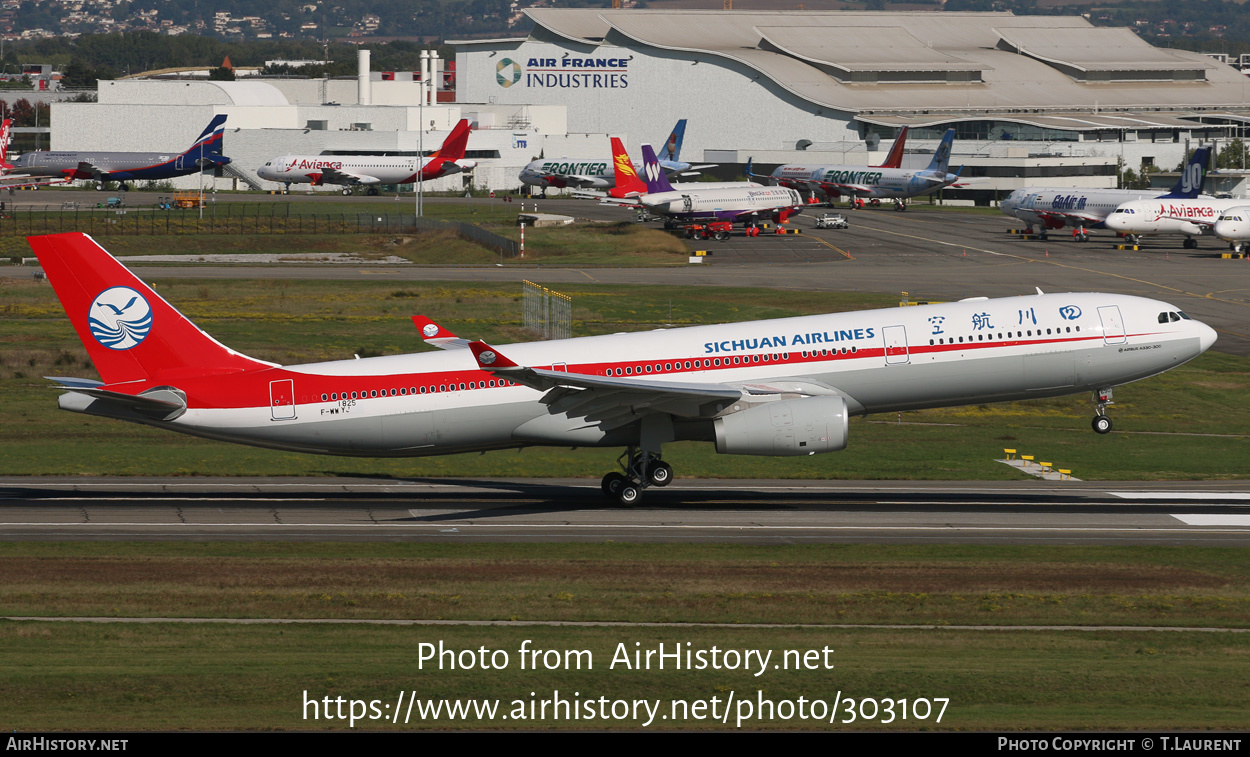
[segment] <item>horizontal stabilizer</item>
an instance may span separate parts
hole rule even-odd
[[[113,391],[101,388],[77,385],[86,381],[78,379],[68,379],[75,384],[64,384],[52,388],[61,389],[119,405],[124,408],[158,420],[173,420],[182,415],[187,409],[187,402],[184,392],[172,387],[158,387],[136,395]]]
[[[461,338],[423,315],[415,315],[412,320],[420,332],[425,343],[441,349],[462,349],[468,347],[469,341]]]

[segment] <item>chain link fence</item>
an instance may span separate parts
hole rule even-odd
[[[570,296],[554,291],[529,281],[523,281],[523,298],[524,328],[547,339],[565,339],[572,337],[572,302]]]

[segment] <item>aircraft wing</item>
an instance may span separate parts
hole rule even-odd
[[[649,411],[668,413],[680,417],[712,417],[730,403],[743,397],[743,390],[719,383],[689,383],[621,376],[604,376],[574,373],[518,365],[484,342],[476,341],[468,344],[480,368],[505,379],[546,393],[541,401],[550,407],[552,413],[560,413],[602,424],[610,428],[630,423]]]
[[[443,349],[463,349],[469,345],[469,341],[458,337],[453,333],[423,315],[414,315],[413,322],[420,331],[426,344]]]
[[[90,163],[84,161],[79,163],[71,178],[89,178],[97,180],[101,180],[107,172],[104,170]]]
[[[1047,215],[1057,216],[1069,221],[1075,221],[1083,224],[1092,225],[1103,223],[1105,219],[1101,217],[1091,214],[1067,212],[1055,211],[1049,211]]]
[[[833,183],[822,183],[821,187],[832,187],[836,188],[843,193],[858,196],[869,196],[873,194],[875,188],[865,185]]]
[[[1163,219],[1185,221],[1199,226],[1208,227],[1213,227],[1217,220],[1204,220],[1190,217],[1167,214],[1162,214],[1156,217],[1156,220]]]
[[[323,170],[322,179],[322,183],[350,185],[367,184],[377,184],[381,182],[377,177],[368,175],[354,173],[331,168],[327,168]]]
[[[602,177],[582,175],[563,175],[559,177],[566,182],[568,186],[584,189],[586,188],[605,187],[607,182]]]
[[[71,179],[46,176],[36,177],[29,174],[9,174],[5,175],[0,175],[0,189],[5,188],[18,188],[32,186],[47,186],[68,183]]]

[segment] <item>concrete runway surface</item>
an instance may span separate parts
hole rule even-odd
[[[123,540],[583,542],[610,541],[746,543],[1012,544],[1072,544],[1250,546],[1250,482],[989,482],[678,480],[665,489],[648,489],[641,506],[627,510],[608,503],[592,480],[306,479],[8,477],[0,480],[0,540]]]

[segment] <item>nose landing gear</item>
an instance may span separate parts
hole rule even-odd
[[[1110,418],[1105,414],[1106,408],[1114,403],[1112,399],[1113,395],[1113,388],[1099,389],[1095,394],[1094,398],[1097,404],[1097,413],[1091,424],[1094,431],[1099,434],[1107,434],[1112,430],[1113,424]]]

